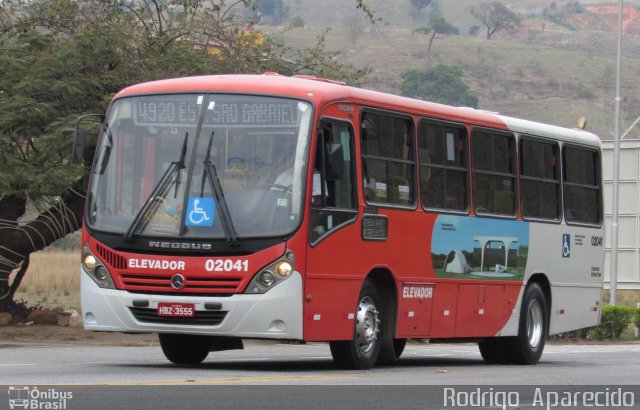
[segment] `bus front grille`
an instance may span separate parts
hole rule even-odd
[[[206,276],[190,276],[187,274],[183,274],[185,279],[183,288],[179,289],[174,288],[171,284],[171,277],[174,274],[166,275],[159,275],[155,274],[151,275],[123,273],[119,275],[121,280],[123,289],[132,292],[171,293],[179,292],[181,294],[229,294],[238,293],[242,282],[242,278],[238,277]]]
[[[175,317],[159,316],[156,309],[132,307],[128,307],[136,320],[147,323],[171,324],[175,324],[211,326],[219,325],[225,318],[228,312],[224,311],[196,311],[194,317]]]

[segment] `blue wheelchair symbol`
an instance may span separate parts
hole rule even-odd
[[[215,203],[213,198],[201,197],[189,197],[187,209],[187,215],[185,225],[190,226],[207,226],[211,227],[214,225],[215,211]]]
[[[570,256],[570,234],[563,234],[563,235],[562,256],[565,258],[569,258]]]

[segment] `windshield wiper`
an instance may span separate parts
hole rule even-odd
[[[212,193],[218,206],[220,214],[220,218],[225,235],[226,238],[229,245],[233,246],[237,245],[237,235],[224,195],[218,176],[215,166],[210,159],[212,144],[215,131],[212,131],[208,145],[206,157],[203,162],[204,166],[203,173],[201,191],[201,196],[203,195],[205,180],[208,179]]]
[[[176,181],[176,195],[180,181],[180,171],[185,168],[185,161],[187,149],[188,137],[188,131],[184,138],[181,153],[178,161],[173,161],[162,176],[145,202],[142,208],[140,209],[123,237],[126,242],[131,242],[133,237],[138,230],[149,222],[147,217],[153,210],[154,214],[161,202],[157,200],[162,197],[173,178],[177,174]]]

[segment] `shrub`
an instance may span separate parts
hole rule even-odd
[[[582,99],[592,99],[596,98],[596,95],[593,89],[589,86],[585,84],[580,84],[578,87],[577,94],[577,98]]]
[[[42,309],[42,307],[38,302],[34,305],[29,305],[28,302],[23,299],[16,301],[12,301],[7,312],[11,313],[14,318],[14,322],[23,323],[27,321],[27,318],[32,311]]]
[[[634,318],[638,309],[626,306],[603,306],[602,313],[601,324],[595,329],[594,336],[597,338],[619,338],[624,330],[627,328]]]
[[[479,100],[477,96],[473,94],[470,88],[463,80],[463,70],[458,66],[453,66],[441,64],[434,68],[424,70],[420,69],[412,69],[402,72],[401,95],[409,97],[422,99],[444,104],[477,108]]]

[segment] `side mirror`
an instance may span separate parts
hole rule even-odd
[[[81,164],[83,163],[86,138],[86,130],[82,128],[76,128],[75,138],[72,149],[71,164]]]
[[[96,122],[101,124],[104,122],[105,116],[101,114],[88,114],[78,117],[76,124],[76,129],[74,141],[72,149],[71,163],[75,164],[79,164],[83,163],[84,159],[84,151],[87,145],[87,130],[81,127],[82,121],[87,121]]]

